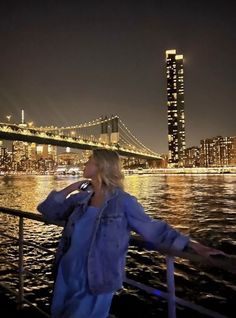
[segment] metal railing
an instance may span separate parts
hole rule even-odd
[[[157,251],[166,256],[167,284],[167,292],[162,291],[125,277],[124,282],[145,291],[150,294],[166,299],[168,303],[168,318],[176,318],[176,304],[198,311],[200,313],[216,318],[228,318],[223,315],[193,303],[175,296],[174,262],[176,257],[180,257],[191,261],[216,267],[223,269],[232,273],[236,273],[236,256],[228,257],[210,258],[212,257],[205,258],[195,254],[177,251],[168,251],[160,249],[154,251]],[[46,222],[40,214],[2,207],[0,207],[0,212],[6,214],[17,217],[19,218],[18,233],[18,237],[11,236],[0,230],[0,235],[6,238],[14,240],[18,243],[18,266],[13,265],[11,262],[5,262],[18,271],[18,290],[16,291],[10,287],[5,283],[0,282],[0,287],[2,287],[12,294],[16,296],[17,307],[20,311],[25,303],[33,307],[46,317],[50,317],[49,314],[27,299],[27,295],[24,291],[24,277],[26,274],[37,279],[48,286],[50,288],[52,288],[52,282],[48,282],[47,280],[37,277],[34,273],[27,271],[24,267],[24,251],[23,249],[24,245],[33,247],[48,253],[53,254],[56,252],[37,244],[24,240],[24,218],[44,223]],[[134,235],[131,239],[130,244],[150,250],[154,250],[154,249],[149,243],[144,241],[138,236]],[[64,223],[52,223],[61,227]]]

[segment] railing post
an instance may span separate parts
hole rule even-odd
[[[174,257],[166,255],[167,273],[167,279],[168,297],[168,318],[176,318],[176,308],[175,289],[174,270]]]
[[[24,273],[23,254],[23,217],[19,217],[19,260],[18,264],[19,278],[18,297],[17,302],[18,306],[17,304],[18,309],[22,309],[23,304],[24,290]]]

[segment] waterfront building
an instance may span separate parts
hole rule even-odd
[[[92,155],[92,151],[90,150],[83,150],[81,153],[81,162],[83,165],[88,161],[90,156]]]
[[[8,172],[11,168],[11,155],[8,151],[6,147],[5,148],[2,141],[0,141],[0,172]]]
[[[28,143],[28,155],[30,160],[32,161],[36,161],[37,159],[37,147],[36,143]]]
[[[234,137],[231,137],[231,153],[229,165],[232,166],[236,166],[236,136],[232,136]]]
[[[37,159],[50,159],[54,161],[56,161],[57,151],[57,147],[55,146],[43,144],[41,144],[36,146],[36,155]]]
[[[27,142],[19,141],[13,141],[12,146],[12,169],[16,171],[26,171],[28,167],[28,163],[29,159],[28,154],[28,144]]]
[[[81,157],[79,153],[75,152],[63,152],[58,155],[58,164],[61,165],[68,165],[79,166],[80,164],[80,157]]]
[[[52,172],[56,169],[55,168],[57,160],[57,148],[56,146],[48,145],[36,145],[36,159],[37,157],[36,164],[37,162],[36,170],[41,173]]]
[[[184,162],[184,167],[188,167],[190,168],[195,167],[199,167],[200,165],[200,148],[195,146],[193,146],[185,149]]]
[[[57,147],[50,145],[38,145],[35,143],[29,143],[21,141],[12,141],[12,165],[11,169],[14,171],[32,172],[35,171],[44,172],[48,170],[53,170],[55,163],[57,159]]]
[[[168,162],[170,167],[179,167],[183,166],[185,146],[185,125],[184,102],[184,84],[183,55],[176,54],[176,50],[166,50],[166,60],[167,82],[167,99],[168,121],[168,143],[169,149]]]
[[[212,167],[235,166],[236,164],[236,136],[231,137],[227,137],[217,136],[215,137],[201,140],[200,143],[200,165],[204,167]]]

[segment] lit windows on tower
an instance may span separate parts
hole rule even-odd
[[[175,50],[166,50],[166,60],[167,82],[167,97],[168,119],[168,134],[169,156],[169,166],[183,166],[184,155],[185,147],[185,127],[184,104],[184,82],[183,59],[183,55],[177,55]]]

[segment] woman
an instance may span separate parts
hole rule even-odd
[[[113,151],[103,149],[94,150],[85,167],[83,177],[92,181],[88,191],[81,191],[71,194],[80,188],[84,181],[76,182],[59,191],[52,191],[44,201],[38,205],[38,211],[42,213],[47,221],[57,221],[62,220],[66,221],[62,237],[59,244],[56,257],[57,273],[54,289],[52,305],[52,318],[104,318],[108,317],[110,307],[113,295],[122,285],[124,274],[126,253],[127,253],[131,230],[139,233],[143,238],[156,246],[170,251],[171,249],[182,250],[187,246],[191,248],[201,255],[206,256],[219,253],[220,251],[212,249],[191,240],[171,227],[165,222],[150,218],[135,198],[123,190],[123,175],[118,154]]]

